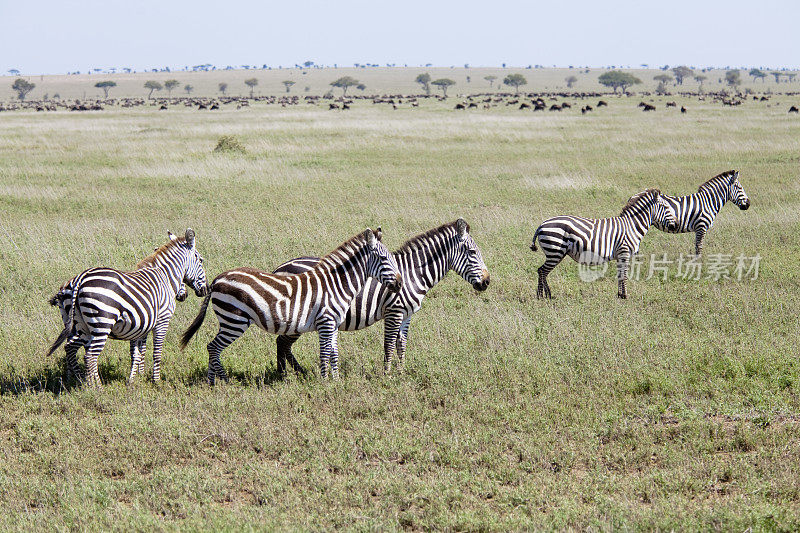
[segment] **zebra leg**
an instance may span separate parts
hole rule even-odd
[[[226,382],[230,379],[220,361],[221,353],[224,349],[244,334],[250,324],[249,319],[241,319],[241,321],[233,322],[231,317],[225,317],[224,319],[219,315],[217,315],[220,320],[220,328],[214,339],[206,346],[209,354],[209,364],[207,374],[207,378],[210,385],[214,386],[216,377],[220,378]]]
[[[159,323],[157,323],[153,331],[153,381],[157,383],[160,379],[160,372],[162,349],[169,323],[169,318]]]
[[[329,364],[331,367],[331,374],[334,379],[338,379],[338,355],[334,363],[334,353],[336,353],[337,336],[338,330],[335,323],[331,320],[327,320],[317,325],[319,337],[320,349],[320,374],[323,379],[327,377]]]
[[[551,293],[547,279],[548,274],[560,263],[564,256],[564,252],[557,255],[547,255],[545,263],[538,269],[538,275],[539,275],[537,291],[537,298],[544,298],[552,299]]]
[[[70,374],[79,382],[84,382],[85,377],[81,371],[77,361],[77,353],[81,347],[85,347],[86,346],[79,332],[69,338],[65,345],[67,374],[67,380]]]
[[[402,370],[404,366],[404,362],[410,321],[410,317],[407,317],[402,323],[398,334],[396,346],[398,361],[398,370]]]
[[[97,362],[99,355],[102,351],[108,338],[109,331],[102,331],[90,336],[89,344],[86,351],[86,382],[89,386],[96,387],[101,387],[102,383],[99,375]]]
[[[145,357],[146,351],[147,335],[142,338],[138,340],[138,348],[139,354],[137,374],[144,375],[145,371]]]
[[[628,267],[630,259],[630,254],[626,251],[619,253],[617,258],[618,284],[618,298],[627,299],[626,283],[627,281]]]
[[[138,373],[139,367],[139,362],[142,357],[139,352],[139,347],[138,340],[130,340],[130,346],[131,368],[128,380],[129,383],[132,382]]]
[[[384,373],[387,375],[391,374],[392,357],[393,357],[398,341],[398,337],[402,323],[402,315],[390,314],[384,318]]]
[[[703,245],[703,241],[704,237],[707,232],[707,228],[697,228],[696,231],[696,256],[699,257],[701,256]]]
[[[294,371],[301,374],[305,375],[305,371],[295,358],[291,350],[292,345],[299,339],[300,335],[298,333],[293,335],[280,335],[277,339],[277,363],[279,372],[284,378],[286,375],[286,361],[288,360]]]

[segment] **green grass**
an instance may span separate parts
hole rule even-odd
[[[800,191],[797,181],[800,122],[785,111],[796,99],[784,97],[776,108],[752,101],[732,110],[709,102],[677,99],[691,109],[685,117],[673,110],[645,114],[635,108],[636,99],[610,98],[610,107],[590,115],[521,112],[508,108],[455,113],[452,100],[399,110],[357,103],[348,114],[308,107],[293,109],[261,106],[209,115],[190,110],[115,110],[89,114],[4,113],[0,125],[0,402],[0,529],[438,529],[501,530],[530,528],[788,530],[800,528],[798,312]],[[208,342],[215,332],[213,313],[184,353],[176,345],[200,305],[195,297],[179,305],[164,346],[163,383],[124,383],[129,369],[127,342],[109,342],[100,359],[104,390],[61,389],[62,359],[42,356],[60,329],[60,314],[46,303],[64,280],[93,265],[129,268],[173,233],[194,227],[209,276],[240,265],[270,269],[293,256],[324,253],[365,227],[382,226],[388,247],[460,215],[466,218],[491,272],[492,286],[479,295],[453,273],[430,293],[411,327],[406,371],[389,378],[382,376],[382,327],[341,335],[342,381],[334,383],[318,379],[315,336],[304,337],[294,351],[313,376],[277,379],[274,339],[253,328],[222,355],[232,383],[212,388],[204,384]],[[747,213],[726,205],[707,238],[705,253],[759,254],[763,257],[757,281],[674,280],[631,281],[628,301],[618,301],[613,278],[583,284],[569,259],[549,277],[555,301],[536,301],[536,271],[544,256],[527,249],[537,224],[553,215],[614,216],[632,193],[654,186],[672,194],[689,193],[714,174],[736,167],[753,206]],[[653,230],[644,240],[642,253],[690,254],[694,235],[669,235]],[[236,136],[246,152],[213,152],[223,135]]]

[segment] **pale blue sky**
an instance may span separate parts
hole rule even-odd
[[[17,67],[25,74],[83,72],[91,68],[130,67],[139,70],[166,66],[180,68],[197,64],[290,66],[310,59],[320,64],[386,63],[445,66],[469,64],[473,66],[525,66],[532,64],[567,66],[658,65],[800,67],[800,0],[665,1],[549,1],[545,2],[477,1],[446,2],[410,0],[378,1],[295,1],[265,2],[186,0],[86,0],[36,1],[0,0],[0,74]]]

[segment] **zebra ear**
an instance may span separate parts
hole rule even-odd
[[[375,230],[374,234],[377,239],[377,240],[382,242],[382,230],[380,226]]]
[[[374,248],[376,246],[377,242],[377,238],[374,232],[369,228],[367,228],[364,233],[363,235],[366,241],[369,246]]]
[[[194,248],[195,244],[195,233],[191,228],[187,228],[185,236],[185,240],[188,245],[193,248]]]
[[[730,182],[733,183],[738,180],[739,176],[739,171],[735,171],[735,169],[732,173]]]
[[[459,236],[462,237],[467,233],[468,229],[468,225],[466,221],[462,218],[459,218],[456,223],[457,231]]]
[[[168,238],[172,241],[173,241],[177,240],[177,236],[175,235],[170,231],[168,231]]]

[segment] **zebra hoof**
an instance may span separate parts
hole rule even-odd
[[[627,299],[627,295],[625,294],[618,293],[617,297],[620,299]]]

